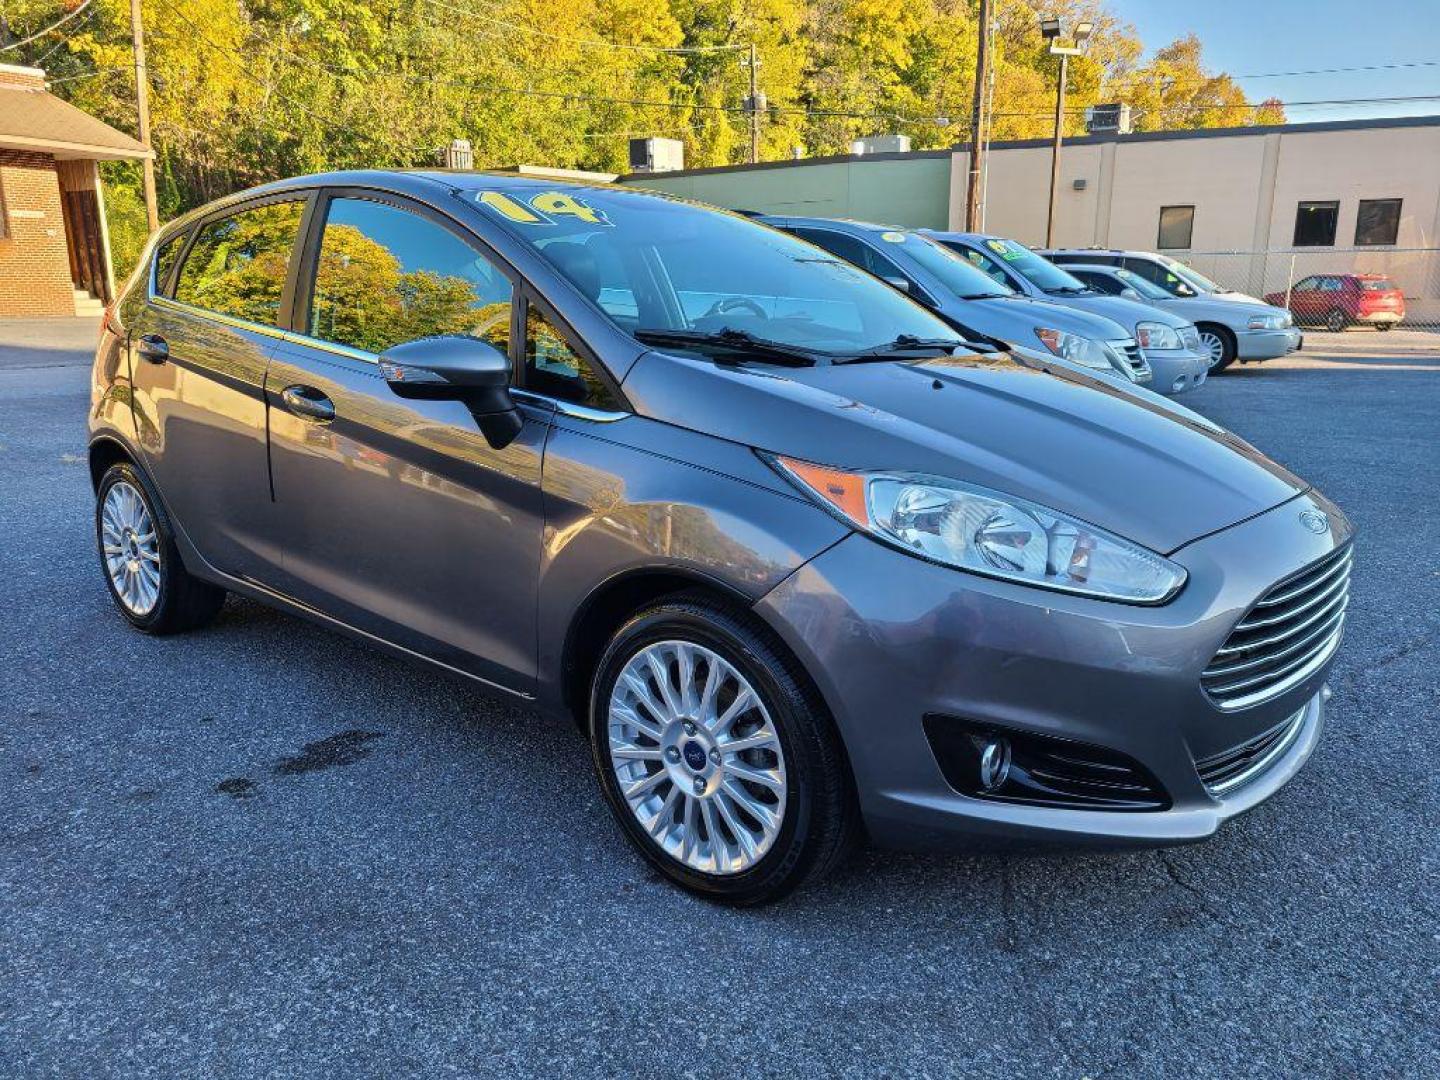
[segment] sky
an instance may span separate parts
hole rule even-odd
[[[1434,101],[1286,109],[1290,123],[1440,113],[1440,0],[1128,0],[1108,0],[1107,7],[1135,27],[1150,52],[1192,31],[1202,39],[1207,67],[1234,75],[1430,62],[1429,66],[1370,71],[1237,80],[1253,101],[1275,96],[1286,102],[1389,96],[1437,95]]]

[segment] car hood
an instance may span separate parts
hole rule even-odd
[[[1150,393],[1075,372],[997,354],[805,368],[718,364],[707,360],[650,352],[638,359],[624,381],[625,392],[641,415],[778,454],[838,467],[905,470],[952,478],[1019,496],[1107,529],[1163,553],[1272,508],[1305,490],[1307,485],[1238,438],[1192,412]]]
[[[1203,297],[1193,298],[1198,299],[1233,302],[1256,305],[1267,305],[1265,301],[1251,295],[1233,291],[1223,291],[1218,293],[1207,294]]]
[[[1075,309],[1048,301],[1018,295],[978,300],[965,300],[952,296],[945,299],[941,306],[942,314],[961,324],[1008,343],[1034,347],[1037,343],[1036,328],[1050,328],[1092,339],[1109,341],[1134,338],[1133,324],[1128,327],[1098,313]]]
[[[1051,295],[1049,299],[1064,306],[1101,315],[1122,325],[1130,336],[1134,335],[1137,324],[1141,322],[1159,322],[1178,330],[1189,321],[1177,315],[1141,302],[1117,296],[1097,295]]]

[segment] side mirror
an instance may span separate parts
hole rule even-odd
[[[395,346],[379,357],[381,370],[392,391],[402,398],[424,400],[459,400],[467,406],[489,444],[498,450],[513,441],[523,427],[523,420],[516,407],[509,388],[512,366],[508,355],[489,343],[463,334],[423,338]]]
[[[1140,300],[1141,298],[1140,294],[1134,289],[1129,287],[1125,287],[1121,291],[1119,295],[1127,299],[1136,300]]]
[[[908,294],[910,291],[910,282],[906,279],[902,277],[890,276],[885,276],[881,278],[885,283],[898,290]]]

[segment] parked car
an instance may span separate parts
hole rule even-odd
[[[1046,300],[1113,320],[1134,335],[1154,373],[1153,388],[1168,393],[1180,393],[1202,385],[1210,368],[1207,356],[1202,352],[1200,332],[1187,318],[1121,297],[1107,295],[1090,288],[1023,245],[999,236],[925,230],[936,241],[961,256],[992,278],[1031,298]]]
[[[1196,321],[1212,372],[1222,370],[1239,357],[1243,363],[1270,359],[1301,348],[1304,340],[1289,314],[1282,308],[1204,297],[1180,299],[1133,272],[1117,266],[1070,264],[1065,268],[1075,277],[1097,290],[1123,296],[1128,295],[1159,307],[1171,307]]]
[[[1264,301],[1248,294],[1226,289],[1192,267],[1168,256],[1153,252],[1113,249],[1087,248],[1083,249],[1041,249],[1040,253],[1058,265],[1069,265],[1074,263],[1120,266],[1146,278],[1177,297],[1184,299],[1207,296],[1220,299],[1259,304]]]
[[[971,347],[921,305],[814,246],[740,216],[633,189],[505,174],[342,172],[276,182],[211,204],[159,230],[105,319],[94,368],[89,450],[101,571],[118,611],[136,629],[160,636],[206,624],[230,592],[286,610],[525,703],[572,714],[589,741],[600,789],[627,839],[669,879],[704,896],[742,904],[772,899],[834,866],[862,830],[879,843],[927,847],[981,842],[1150,845],[1200,840],[1292,779],[1321,737],[1325,677],[1344,626],[1352,527],[1326,498],[1231,434],[1179,406],[1072,368]],[[149,650],[109,658],[112,666],[142,669]]]
[[[1056,356],[1094,371],[1108,372],[1125,381],[1149,386],[1153,381],[1152,371],[1132,334],[1112,320],[1029,300],[1005,285],[993,281],[918,232],[856,221],[790,216],[760,216],[758,220],[797,236],[863,269],[925,305],[972,340],[988,340],[1003,348],[1030,350]]]
[[[1328,331],[1339,332],[1351,325],[1369,325],[1380,331],[1388,331],[1405,318],[1404,294],[1391,280],[1381,275],[1357,274],[1312,275],[1295,284],[1289,295],[1289,309],[1298,323],[1324,326]],[[1266,294],[1266,302],[1285,308],[1286,292]]]

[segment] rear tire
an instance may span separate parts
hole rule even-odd
[[[1385,322],[1379,322],[1374,324],[1377,331],[1382,332],[1387,332],[1394,328],[1395,323]]]
[[[1340,309],[1336,308],[1331,310],[1326,314],[1325,325],[1326,330],[1336,333],[1342,332],[1347,328],[1348,320],[1343,312]]]
[[[1209,374],[1214,375],[1226,369],[1236,360],[1237,346],[1235,336],[1228,328],[1215,324],[1202,323],[1196,326],[1200,334],[1202,350],[1209,355]]]
[[[801,668],[764,625],[743,608],[689,592],[661,600],[639,612],[613,634],[592,679],[588,726],[594,764],[607,804],[630,841],[669,880],[706,899],[737,905],[755,905],[774,901],[830,872],[852,848],[859,834],[858,812],[842,747],[823,702]],[[742,741],[751,749],[727,750]]]
[[[113,601],[123,617],[135,628],[152,635],[167,635],[201,627],[213,620],[223,606],[226,591],[192,576],[183,566],[170,523],[159,501],[139,470],[126,461],[107,468],[97,489],[95,516],[97,543],[102,571]]]

